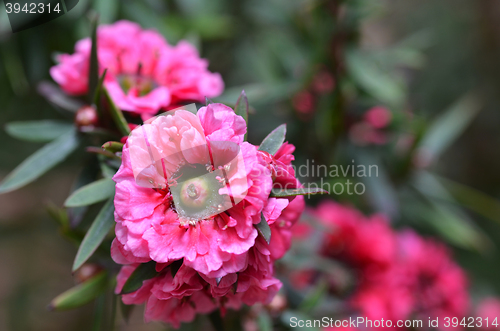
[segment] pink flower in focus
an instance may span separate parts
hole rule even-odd
[[[151,30],[142,30],[139,25],[126,21],[119,21],[113,24],[100,26],[97,30],[99,71],[101,73],[107,69],[104,85],[108,90],[113,100],[121,109],[141,114],[146,119],[173,104],[189,101],[203,101],[205,97],[214,97],[221,94],[224,87],[220,75],[207,70],[208,62],[200,58],[195,48],[183,40],[176,46],[170,46],[159,33]],[[74,95],[81,95],[88,92],[89,61],[91,44],[90,38],[86,38],[76,43],[74,53],[70,55],[66,54],[58,56],[59,64],[51,68],[50,72],[53,78],[66,93]]]
[[[281,198],[269,198],[271,188],[281,182],[290,183],[295,188],[298,184],[291,166],[293,145],[285,144],[272,158],[271,163],[255,146],[243,141],[246,130],[245,121],[230,108],[221,104],[210,104],[195,113],[181,109],[153,118],[134,130],[127,140],[123,149],[121,167],[113,178],[116,183],[115,205],[116,237],[112,245],[111,254],[116,263],[125,264],[118,278],[117,293],[138,263],[153,261],[157,263],[158,276],[143,283],[142,287],[134,293],[123,295],[123,301],[135,304],[146,302],[145,320],[161,320],[177,326],[182,322],[192,320],[197,313],[206,313],[215,309],[239,308],[242,304],[269,303],[282,285],[274,276],[273,262],[283,256],[290,246],[291,230],[304,208],[304,200],[301,196],[293,199]],[[270,226],[272,235],[269,244],[258,233],[255,227],[261,220],[261,214]],[[183,261],[180,268],[173,277],[169,266],[176,261]],[[219,187],[208,177],[219,172],[223,175],[213,177],[225,184]],[[216,207],[211,202],[221,197],[225,198]],[[230,205],[226,209],[224,203],[229,201]],[[184,177],[194,173],[195,177]]]

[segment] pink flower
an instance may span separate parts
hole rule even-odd
[[[275,160],[271,163],[252,145],[243,141],[246,130],[245,121],[230,108],[221,104],[209,104],[195,114],[185,109],[179,109],[151,119],[132,131],[123,148],[122,165],[114,177],[116,184],[115,203],[116,237],[112,245],[111,254],[115,262],[125,265],[118,277],[118,292],[139,262],[155,261],[160,274],[151,280],[145,281],[138,291],[123,296],[124,302],[135,303],[146,302],[145,320],[162,320],[178,326],[180,322],[192,320],[197,313],[205,313],[216,309],[237,308],[243,304],[268,303],[280,289],[281,283],[274,276],[273,264],[276,259],[281,258],[290,247],[291,230],[304,208],[304,198],[269,198],[272,187],[282,180],[298,185],[291,166],[293,146],[285,144],[275,156]],[[269,244],[258,233],[255,227],[261,220],[261,214],[271,227],[271,239]],[[173,277],[169,265],[176,261],[183,261],[180,268]],[[277,168],[287,169],[280,176]]]
[[[313,94],[306,90],[297,93],[292,99],[292,104],[296,111],[303,114],[309,114],[313,112],[314,112],[315,102],[315,100]]]
[[[170,46],[159,33],[151,30],[142,30],[139,25],[126,21],[119,21],[111,25],[103,25],[98,28],[97,36],[98,40],[98,57],[100,74],[107,69],[104,85],[108,90],[113,100],[121,109],[141,114],[144,119],[149,118],[160,110],[179,103],[189,101],[203,101],[205,97],[214,97],[221,94],[224,87],[220,75],[207,70],[208,62],[200,58],[195,48],[183,40],[176,46]],[[78,41],[75,47],[75,53],[71,55],[65,54],[58,56],[59,64],[51,68],[50,72],[53,78],[65,92],[74,95],[80,95],[88,92],[89,61],[91,42],[89,38]]]
[[[469,308],[468,280],[464,272],[452,259],[451,255],[447,248],[442,244],[432,240],[422,238],[412,231],[407,230],[399,235],[400,248],[405,265],[408,270],[414,285],[413,293],[416,304],[416,309],[421,316],[434,317],[456,317],[461,318],[465,316]]]
[[[364,120],[374,128],[379,129],[385,128],[390,122],[392,118],[392,116],[391,112],[384,107],[380,106],[376,106],[368,110],[364,115]]]
[[[377,215],[366,217],[357,210],[326,200],[318,206],[315,214],[330,231],[325,232],[322,247],[322,253],[331,258],[340,259],[357,275],[356,287],[348,300],[349,306],[362,316],[372,319],[391,319],[394,325],[397,320],[406,319],[414,315],[421,318],[454,317],[461,319],[468,312],[469,296],[467,289],[467,279],[463,270],[452,260],[450,252],[444,245],[432,240],[422,238],[414,232],[408,230],[398,233],[391,229],[384,217]]]
[[[324,253],[332,257],[337,257],[347,261],[351,264],[357,267],[362,267],[370,265],[382,269],[388,266],[393,262],[397,248],[396,238],[386,219],[382,215],[377,215],[367,218],[358,211],[352,208],[335,203],[331,201],[325,201],[318,206],[316,214],[326,225],[332,229],[332,232],[325,235],[325,243],[323,247]]]

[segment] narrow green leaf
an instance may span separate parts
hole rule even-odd
[[[93,103],[95,106],[99,114],[103,114],[102,113],[100,105],[100,101],[103,83],[107,72],[107,68],[106,68],[103,73],[100,77],[97,84],[94,94],[93,99]]]
[[[453,244],[466,249],[472,249],[481,252],[486,252],[492,249],[494,245],[488,234],[478,227],[462,209],[448,203],[442,202],[451,202],[457,204],[457,202],[454,198],[441,182],[428,172],[420,171],[414,175],[412,186],[425,197],[427,204],[426,208],[421,208],[422,220],[426,222],[445,239]]]
[[[114,208],[113,199],[109,199],[102,208],[86,234],[78,250],[73,266],[72,270],[75,271],[87,261],[99,246],[102,242],[115,223],[114,220]]]
[[[64,229],[68,229],[70,224],[68,215],[66,210],[62,208],[57,207],[54,203],[50,202],[46,204],[46,209],[49,215]]]
[[[92,102],[95,95],[96,89],[98,82],[99,78],[99,74],[97,50],[97,35],[98,15],[91,20],[91,52],[89,60],[89,75],[88,84],[89,102]]]
[[[105,291],[107,283],[107,272],[102,272],[80,284],[64,292],[52,300],[49,306],[49,310],[65,310],[77,308],[93,300]]]
[[[297,188],[295,189],[273,189],[270,195],[270,197],[281,197],[279,198],[288,197],[302,195],[308,195],[325,194],[329,194],[329,192],[321,188]]]
[[[159,274],[156,270],[156,262],[152,261],[145,263],[138,266],[128,279],[124,285],[122,290],[120,294],[124,294],[131,293],[139,289],[142,285],[144,281],[153,278]]]
[[[438,176],[434,176],[442,183],[442,185],[448,189],[458,203],[459,203],[480,215],[484,217],[497,222],[500,223],[500,201],[480,191],[466,185],[444,178]]]
[[[395,80],[394,76],[387,72],[389,68],[385,68],[375,61],[376,59],[368,53],[357,50],[351,50],[346,53],[346,63],[348,71],[355,82],[368,93],[372,96],[381,101],[394,106],[402,105],[405,95],[405,90],[404,85],[399,81]]]
[[[271,238],[271,230],[263,214],[261,214],[261,219],[260,223],[256,224],[255,226],[259,233],[260,233],[269,245]]]
[[[57,139],[49,143],[26,159],[11,172],[0,184],[0,193],[4,193],[12,191],[21,187],[35,180],[57,164],[61,162],[72,152],[78,147],[78,139],[75,128]]]
[[[6,124],[5,129],[10,136],[23,140],[41,142],[49,142],[72,130],[74,124],[67,122],[52,120],[43,120],[39,121],[13,122]]]
[[[271,132],[268,136],[264,139],[259,147],[259,150],[267,152],[272,155],[274,155],[279,149],[282,145],[285,140],[286,130],[286,124],[282,124]]]
[[[86,153],[87,152],[96,154],[101,155],[112,160],[120,160],[121,163],[121,157],[102,148],[102,147],[89,146],[85,148]]]
[[[74,192],[68,197],[64,203],[65,207],[77,207],[90,205],[107,199],[113,196],[115,191],[115,183],[109,178],[103,178],[101,179],[86,185],[80,188]]]
[[[121,152],[123,148],[124,144],[119,142],[114,141],[110,141],[105,143],[102,145],[102,148],[112,153]]]
[[[236,114],[243,117],[248,127],[248,121],[249,105],[247,97],[244,90],[243,89],[237,101],[234,109]],[[247,137],[247,133],[245,133],[244,140],[246,141]]]
[[[105,310],[106,297],[105,293],[103,293],[97,298],[95,302],[94,309],[93,323],[91,331],[100,331],[103,325]]]
[[[433,160],[449,147],[464,131],[476,116],[481,109],[483,104],[474,93],[470,92],[464,96],[453,105],[433,122],[424,136],[419,147],[425,153],[422,155],[430,160]]]
[[[126,120],[122,112],[116,105],[111,98],[106,88],[103,88],[104,93],[109,106],[112,117],[117,127],[123,135],[128,136],[130,132],[130,129]]]

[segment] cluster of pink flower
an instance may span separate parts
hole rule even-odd
[[[181,102],[190,101],[204,101],[206,97],[216,97],[222,93],[224,86],[221,76],[216,73],[212,73],[207,70],[208,62],[200,58],[196,49],[186,41],[181,41],[175,46],[169,45],[161,35],[155,31],[149,30],[142,30],[139,25],[126,21],[120,21],[110,25],[103,25],[98,28],[97,35],[97,42],[99,70],[101,74],[107,69],[104,85],[108,90],[114,102],[123,110],[141,114],[143,119],[147,119],[162,109],[170,109]],[[58,55],[59,64],[51,68],[50,72],[53,78],[67,94],[80,95],[88,93],[89,61],[91,50],[91,42],[90,37],[76,42],[75,53]]]
[[[384,130],[390,123],[392,119],[392,114],[388,109],[382,106],[376,106],[371,108],[365,113],[362,120],[352,125],[349,130],[350,139],[356,144],[361,145],[381,145],[386,143],[388,139],[387,134]]]
[[[123,150],[121,167],[113,178],[116,183],[115,206],[116,234],[111,253],[115,262],[124,265],[119,274],[116,292],[120,293],[128,278],[141,263],[156,263],[157,276],[144,282],[137,291],[121,296],[125,304],[146,304],[145,319],[166,321],[177,327],[180,322],[191,321],[197,313],[206,313],[216,309],[237,308],[243,304],[268,303],[279,290],[282,283],[273,275],[273,264],[275,260],[281,258],[290,247],[292,225],[296,222],[304,208],[304,200],[302,196],[283,198],[270,197],[271,189],[283,182],[295,184],[286,187],[296,187],[300,185],[291,166],[293,145],[284,143],[274,155],[258,150],[257,146],[244,141],[244,136],[247,130],[245,120],[230,108],[221,104],[210,104],[198,110],[197,114],[182,110],[153,119],[137,129],[138,135],[148,135],[147,146],[133,145],[134,131],[126,142]],[[180,207],[174,203],[175,196],[168,186],[150,188],[138,185],[134,175],[133,154],[137,148],[149,149],[154,148],[160,153],[173,148],[180,152],[175,156],[192,169],[199,164],[204,170],[208,166],[217,169],[217,160],[228,160],[232,148],[220,141],[238,145],[244,164],[234,175],[227,169],[230,183],[236,177],[233,187],[237,189],[241,178],[245,179],[244,183],[246,195],[236,204],[224,211],[202,219],[184,219],[180,213]],[[201,181],[190,184],[186,191],[188,200],[197,206],[206,198],[207,186]],[[269,226],[271,233],[269,244],[254,226],[260,223],[262,216]],[[200,146],[209,147],[209,158],[200,153]],[[170,165],[172,157],[161,163],[164,169]]]
[[[468,283],[464,271],[454,262],[448,249],[442,244],[436,241],[424,238],[409,230],[397,232],[392,229],[383,215],[367,217],[355,209],[330,201],[325,201],[318,206],[314,213],[326,228],[321,247],[321,254],[341,261],[352,269],[357,279],[354,291],[349,296],[348,301],[351,309],[366,318],[374,320],[392,320],[394,326],[398,320],[405,320],[409,318],[419,318],[426,321],[429,317],[433,318],[456,317],[462,319],[469,311]],[[335,287],[339,283],[332,279],[331,286]]]
[[[303,120],[310,120],[312,114],[314,114],[316,105],[316,100],[319,96],[327,94],[333,91],[335,87],[335,80],[332,74],[325,68],[320,68],[314,76],[308,86],[308,87],[296,93],[292,99],[292,106]]]

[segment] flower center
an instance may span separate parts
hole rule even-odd
[[[122,89],[126,95],[130,91],[134,91],[138,96],[142,96],[146,95],[152,91],[157,85],[154,80],[148,77],[143,76],[139,74],[123,74],[118,76],[118,80]]]
[[[180,200],[184,207],[195,210],[207,208],[206,204],[210,193],[210,189],[207,182],[204,178],[200,177],[196,177],[186,181],[182,184],[180,192]]]

